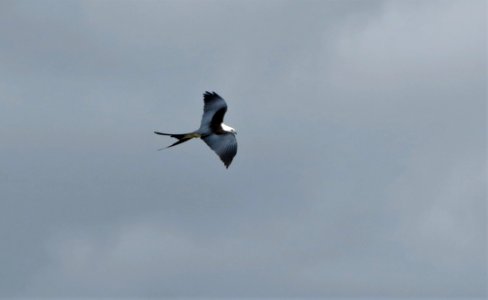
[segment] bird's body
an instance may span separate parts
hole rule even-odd
[[[172,147],[190,140],[194,138],[201,138],[221,159],[226,167],[227,169],[237,152],[237,142],[235,137],[236,133],[235,129],[223,123],[224,116],[227,110],[227,106],[224,99],[214,92],[204,92],[204,111],[200,127],[198,130],[189,133],[179,134],[172,134],[155,131],[154,133],[161,135],[166,135],[178,139],[178,141],[166,148]]]

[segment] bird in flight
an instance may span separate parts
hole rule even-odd
[[[224,116],[227,110],[227,105],[224,99],[214,92],[207,92],[203,93],[204,109],[200,127],[198,130],[188,133],[179,134],[161,133],[163,132],[154,131],[155,134],[169,136],[178,140],[173,144],[165,148],[172,147],[190,140],[194,138],[200,138],[220,157],[226,168],[228,168],[237,152],[237,141],[235,136],[237,133],[235,129],[223,123]]]

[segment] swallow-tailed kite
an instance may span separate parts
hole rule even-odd
[[[228,168],[237,152],[236,130],[233,128],[223,123],[224,116],[227,110],[226,101],[215,92],[204,92],[204,111],[200,127],[198,130],[189,133],[179,134],[172,134],[155,131],[154,133],[161,135],[166,135],[178,139],[178,141],[166,148],[172,147],[190,140],[194,138],[201,138],[221,159],[226,167]]]

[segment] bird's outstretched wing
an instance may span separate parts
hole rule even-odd
[[[223,122],[224,116],[227,110],[227,106],[225,100],[216,93],[208,91],[204,93],[204,112],[202,118],[201,124],[201,128],[209,128],[213,131],[219,131],[221,127],[221,123]]]
[[[237,152],[237,141],[233,133],[227,133],[223,134],[211,134],[202,138],[207,145],[218,155],[226,167],[228,168]]]

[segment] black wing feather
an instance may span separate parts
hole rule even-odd
[[[227,169],[231,163],[237,152],[237,141],[233,133],[227,133],[225,134],[213,134],[206,136],[202,138],[207,145],[218,155],[226,167]]]
[[[208,91],[204,93],[204,112],[202,118],[201,126],[209,127],[214,130],[220,128],[220,124],[223,122],[224,116],[227,110],[227,105],[224,99],[214,92],[208,92]]]

